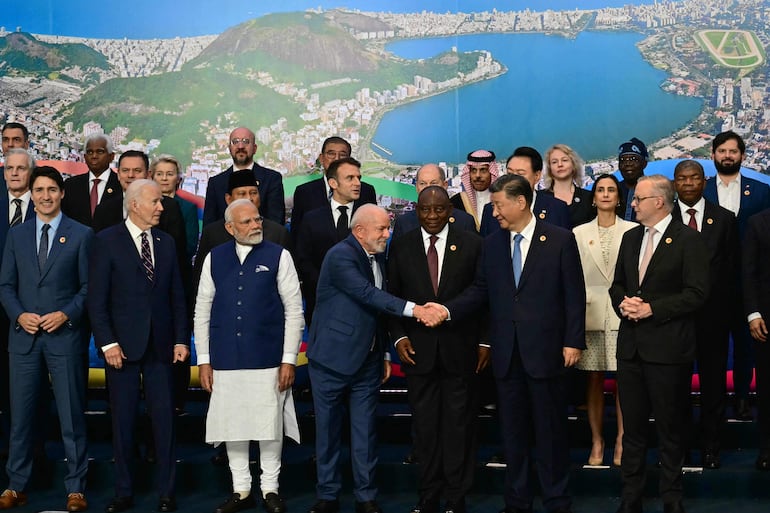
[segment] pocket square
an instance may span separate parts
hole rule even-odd
[[[260,264],[255,268],[255,272],[257,273],[265,271],[269,271],[270,269],[266,266]]]

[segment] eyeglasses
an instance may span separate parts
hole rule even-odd
[[[251,139],[247,138],[234,138],[230,140],[230,144],[234,146],[238,146],[239,144],[248,145],[252,143]]]
[[[337,160],[341,159],[346,158],[350,155],[348,154],[350,153],[342,151],[340,152],[332,150],[328,150],[323,154],[328,158],[333,160]]]
[[[637,196],[633,196],[632,198],[632,202],[640,203],[644,200],[651,198],[654,198],[663,197],[659,195],[650,195],[652,196],[641,197]]]
[[[90,156],[93,155],[97,155],[101,156],[106,154],[107,150],[103,148],[99,148],[95,149],[86,149],[85,154]]]

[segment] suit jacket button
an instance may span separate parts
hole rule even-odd
[[[642,290],[640,289],[636,291],[636,295],[640,295],[642,294]]]

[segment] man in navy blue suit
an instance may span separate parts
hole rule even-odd
[[[48,166],[36,168],[31,177],[32,200],[36,206],[36,216],[9,231],[0,274],[0,299],[14,326],[9,335],[12,422],[9,459],[7,469],[10,481],[7,489],[0,497],[0,510],[25,504],[28,498],[24,492],[31,477],[33,440],[36,409],[29,407],[38,403],[42,383],[47,383],[49,373],[54,390],[67,466],[65,481],[68,511],[83,511],[88,506],[84,495],[88,462],[85,415],[87,376],[84,356],[87,351],[89,334],[84,318],[88,278],[88,257],[93,231],[61,214],[64,181],[58,171]],[[38,248],[37,258],[31,258],[29,248]],[[14,164],[10,158],[6,170]]]
[[[207,186],[203,217],[203,226],[222,219],[227,205],[225,201],[229,177],[235,170],[251,169],[256,179],[261,199],[261,213],[265,217],[281,224],[285,223],[285,206],[284,191],[281,174],[276,171],[261,166],[253,161],[257,146],[254,133],[250,129],[241,126],[231,132],[229,140],[229,150],[234,164],[223,172],[210,178]]]
[[[712,155],[717,175],[708,179],[703,195],[709,201],[720,205],[736,215],[740,242],[744,241],[749,218],[770,206],[770,188],[767,184],[743,175],[740,171],[746,148],[745,143],[739,135],[732,131],[726,131],[717,135],[712,142]],[[754,364],[753,347],[754,343],[749,331],[742,303],[743,297],[740,276],[734,276],[738,294],[732,302],[734,309],[729,313],[731,321],[730,331],[733,342],[733,378],[735,390],[735,417],[740,420],[752,420],[752,415],[748,399]]]
[[[533,503],[530,469],[531,438],[534,432],[534,453],[545,508],[552,513],[571,512],[571,499],[567,491],[570,461],[567,431],[566,370],[578,361],[585,346],[585,286],[576,242],[572,232],[542,221],[531,212],[532,188],[526,177],[508,173],[491,185],[493,213],[502,228],[485,239],[481,259],[473,284],[459,296],[445,304],[447,312],[453,321],[466,318],[487,305],[490,310],[488,342],[491,347],[492,370],[497,383],[501,429],[507,466],[504,491],[505,513],[530,513]]]
[[[129,467],[134,449],[133,436],[140,393],[142,387],[152,424],[158,464],[157,483],[160,498],[158,508],[161,512],[174,511],[175,458],[172,389],[172,363],[186,360],[189,355],[189,326],[187,321],[185,301],[174,242],[168,234],[156,229],[162,210],[162,195],[156,182],[142,178],[129,184],[124,201],[128,215],[127,220],[97,233],[90,261],[89,274],[88,308],[96,346],[103,352],[111,409],[116,481],[116,495],[106,509],[107,513],[118,513],[133,506],[133,482]]]
[[[446,190],[448,185],[446,179],[446,175],[443,169],[434,163],[424,165],[418,169],[415,178],[415,187],[418,197],[424,188],[431,186],[440,186]],[[392,238],[394,240],[404,234],[416,229],[420,226],[416,210],[412,210],[399,215],[395,220]],[[471,231],[476,233],[476,226],[475,219],[469,214],[462,210],[457,208],[453,208],[448,220],[451,226],[455,229]]]
[[[386,315],[417,317],[430,323],[438,323],[439,319],[435,312],[393,296],[384,291],[385,279],[384,253],[390,234],[390,221],[386,211],[374,205],[362,205],[352,217],[350,235],[330,249],[324,260],[318,281],[316,311],[310,329],[307,353],[315,413],[316,433],[317,503],[310,508],[310,513],[336,513],[340,507],[338,497],[342,486],[340,468],[342,428],[345,411],[349,412],[351,429],[351,454],[357,513],[381,513],[376,501],[377,489],[374,482],[376,463],[376,408],[379,386],[390,376],[390,360],[387,352]]]
[[[570,230],[572,226],[568,206],[562,201],[552,196],[537,193],[536,186],[541,178],[543,166],[543,159],[538,151],[530,147],[523,146],[516,149],[506,162],[507,173],[522,176],[528,181],[532,190],[533,199],[530,205],[532,213],[540,220]],[[493,206],[490,202],[484,208],[481,221],[480,234],[485,237],[498,230],[501,226],[493,214]]]

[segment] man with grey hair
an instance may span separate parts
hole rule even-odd
[[[418,196],[426,187],[436,185],[440,186],[446,190],[448,186],[445,172],[441,167],[434,163],[422,165],[418,170],[415,177],[415,188]],[[416,210],[411,210],[396,217],[393,231],[392,240],[412,230],[417,229],[420,225],[418,219]],[[456,229],[467,230],[476,232],[475,219],[468,213],[455,207],[450,214],[448,222]]]
[[[696,314],[707,298],[709,286],[709,252],[700,234],[671,217],[674,204],[674,188],[670,180],[661,175],[639,177],[631,203],[640,226],[625,233],[620,246],[614,280],[609,291],[613,306],[621,321],[618,337],[618,390],[624,419],[623,452],[621,470],[623,480],[622,501],[618,513],[641,513],[644,489],[648,423],[651,413],[655,416],[661,466],[659,489],[665,513],[683,513],[682,471],[689,403],[690,378],[696,345]]]
[[[90,172],[69,178],[65,182],[65,194],[62,200],[62,209],[65,215],[85,225],[93,227],[93,218],[97,205],[113,197],[118,197],[122,195],[122,190],[116,173],[112,172],[110,165],[115,157],[112,141],[108,136],[102,133],[88,135],[84,143],[84,160]]]
[[[175,478],[174,418],[172,396],[172,364],[189,357],[189,327],[184,296],[174,241],[171,236],[157,228],[163,208],[160,187],[152,180],[140,179],[132,182],[127,188],[124,203],[129,216],[125,221],[105,229],[96,235],[89,264],[89,285],[87,302],[95,343],[104,356],[111,411],[116,484],[114,498],[106,508],[106,513],[118,513],[133,507],[133,481],[130,466],[134,450],[133,440],[140,392],[142,388],[151,420],[158,465],[156,474],[159,496],[158,511],[167,512],[177,509],[174,496]]]
[[[235,239],[214,248],[204,259],[195,307],[194,330],[201,385],[211,396],[206,426],[206,442],[217,445],[225,441],[232,478],[233,495],[216,509],[220,513],[231,513],[254,506],[256,502],[251,492],[252,479],[249,468],[249,440],[259,440],[261,473],[260,484],[263,505],[269,513],[283,513],[287,507],[278,492],[282,445],[284,433],[299,442],[299,431],[290,428],[296,425],[291,390],[304,323],[298,276],[289,252],[277,244],[263,240],[262,225],[263,219],[257,207],[248,199],[239,199],[230,203],[224,212],[226,229]],[[291,422],[284,427],[284,413]]]

